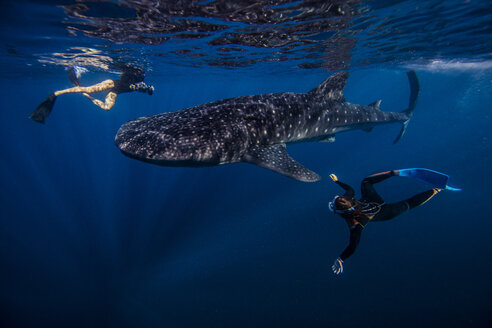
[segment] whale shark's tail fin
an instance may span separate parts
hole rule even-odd
[[[44,100],[31,114],[29,118],[35,121],[40,123],[44,123],[46,118],[48,117],[52,110],[54,104],[57,98],[53,92],[49,97]]]
[[[405,132],[409,122],[413,114],[414,109],[417,101],[420,87],[419,86],[419,82],[416,74],[414,70],[406,72],[408,77],[410,85],[410,90],[409,107],[401,113],[406,115],[407,119],[402,123],[402,127],[399,134],[393,143],[397,143],[401,138]]]

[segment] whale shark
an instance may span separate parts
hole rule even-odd
[[[302,165],[290,157],[286,150],[286,144],[302,142],[333,142],[337,133],[360,129],[370,132],[374,126],[392,123],[399,123],[403,126],[394,143],[402,137],[412,116],[419,93],[419,85],[416,73],[412,71],[407,72],[410,85],[410,96],[408,108],[400,112],[383,112],[380,108],[380,99],[368,105],[352,104],[346,101],[343,92],[349,74],[344,70],[332,75],[312,90],[305,93],[295,93],[291,92],[244,96],[221,100],[185,109],[136,119],[123,124],[116,134],[115,143],[124,155],[145,162],[166,166],[186,166],[199,167],[241,162],[251,163],[303,182],[312,182],[320,180],[320,176]]]

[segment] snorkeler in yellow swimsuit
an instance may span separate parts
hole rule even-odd
[[[72,67],[68,69],[69,78],[75,87],[70,88],[53,92],[52,94],[37,107],[29,117],[33,120],[40,123],[44,123],[46,118],[48,117],[58,96],[69,93],[81,93],[90,100],[97,106],[106,111],[111,109],[115,104],[118,94],[136,91],[145,92],[152,96],[154,87],[143,82],[145,74],[142,70],[127,65],[123,67],[120,80],[113,80],[109,79],[94,85],[85,87],[81,85],[78,79],[79,75],[76,68]],[[104,102],[91,96],[92,93],[107,92]]]

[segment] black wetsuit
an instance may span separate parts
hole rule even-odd
[[[124,71],[122,75],[120,80],[114,80],[115,85],[112,91],[118,94],[135,91],[141,91],[134,88],[132,90],[131,86],[140,86],[141,90],[148,87],[144,82],[145,74],[141,71],[136,69],[132,71]]]
[[[362,231],[367,224],[371,221],[384,221],[389,220],[401,214],[426,202],[438,192],[435,188],[418,194],[406,200],[390,204],[386,204],[382,198],[376,191],[373,185],[395,175],[393,171],[383,173],[371,176],[364,179],[361,184],[362,199],[355,201],[356,204],[352,210],[337,214],[341,215],[346,221],[350,229],[350,241],[348,246],[339,256],[343,262],[354,253],[359,243]],[[346,191],[343,197],[353,199],[355,194],[354,190],[351,186],[339,181],[335,182]]]
[[[121,78],[118,80],[113,80],[114,84],[113,88],[105,91],[113,92],[117,94],[126,93],[136,91],[147,92],[152,93],[149,86],[144,83],[145,73],[141,70],[137,68],[131,66],[125,65],[120,65],[115,67],[122,71]],[[68,75],[71,82],[76,86],[82,86],[78,78],[74,67],[70,67],[68,70]]]

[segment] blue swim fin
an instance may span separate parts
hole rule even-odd
[[[410,177],[429,184],[436,188],[444,189],[452,191],[461,191],[461,189],[452,187],[447,184],[449,177],[448,175],[433,170],[422,168],[410,168],[408,169],[404,169],[398,170],[400,176]]]

